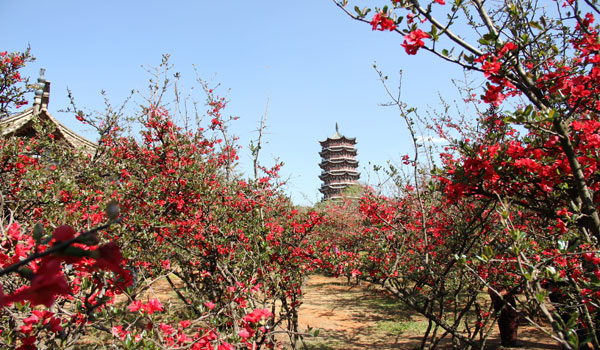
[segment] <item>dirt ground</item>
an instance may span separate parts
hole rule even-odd
[[[347,350],[398,349],[411,350],[419,347],[421,337],[427,326],[426,319],[404,307],[400,302],[388,297],[379,289],[364,282],[358,285],[348,285],[345,278],[336,278],[319,275],[311,275],[304,286],[305,297],[299,311],[299,331],[312,335],[318,328],[319,332],[317,337],[305,337],[305,343],[310,350]],[[520,326],[519,331],[519,340],[523,345],[522,349],[562,349],[554,340],[550,339],[540,331],[530,326]],[[157,297],[164,302],[172,298],[171,288],[165,281],[161,280],[154,285],[151,291],[146,291],[146,297]],[[499,335],[496,330],[488,340],[486,348],[491,350],[504,349],[500,346]],[[282,348],[287,348],[284,341]]]
[[[305,287],[305,297],[299,313],[300,329],[304,331],[320,329],[319,337],[307,339],[308,349],[343,349],[347,350],[370,349],[413,349],[419,346],[420,336],[428,326],[424,318],[402,308],[402,305],[393,300],[380,295],[365,283],[358,285],[347,285],[345,279],[314,275],[307,280]],[[521,326],[519,330],[519,339],[523,344],[523,349],[561,349],[554,340],[550,339],[541,332],[532,327]],[[487,349],[500,349],[499,334],[494,333],[489,337]]]

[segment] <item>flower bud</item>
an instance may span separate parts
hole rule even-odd
[[[77,242],[80,243],[90,246],[99,244],[100,242],[99,238],[98,237],[95,233],[87,233],[89,234],[84,234],[78,237]]]
[[[117,201],[115,200],[111,200],[107,205],[106,210],[106,214],[109,219],[114,221],[118,219],[119,213],[119,205]]]
[[[17,273],[24,278],[30,280],[32,280],[34,276],[33,270],[30,268],[26,267],[22,267],[17,270]]]
[[[33,237],[37,245],[38,243],[38,246],[41,242],[43,234],[43,225],[40,223],[36,223],[34,227],[33,233]]]
[[[56,242],[60,242],[67,241],[75,237],[75,231],[71,226],[67,225],[62,225],[55,229],[53,233],[53,238],[54,238]]]

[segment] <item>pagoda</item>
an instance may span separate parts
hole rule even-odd
[[[341,198],[343,190],[351,185],[357,184],[360,175],[357,170],[358,164],[356,157],[357,151],[355,147],[356,142],[356,138],[348,138],[340,134],[337,123],[336,124],[336,130],[335,134],[324,141],[320,141],[322,149],[319,154],[323,160],[319,165],[322,170],[319,178],[324,182],[319,190],[324,195],[323,200]]]
[[[50,81],[46,80],[44,76],[45,69],[40,69],[40,76],[37,80],[39,89],[35,91],[33,106],[19,113],[3,118],[0,117],[0,137],[35,137],[38,132],[34,126],[38,122],[47,122],[53,125],[55,129],[52,135],[52,139],[57,142],[63,142],[69,147],[82,150],[91,155],[95,154],[98,145],[71,130],[61,123],[50,114],[48,107],[50,96]]]

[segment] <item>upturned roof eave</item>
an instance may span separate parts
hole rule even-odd
[[[338,138],[327,138],[326,140],[320,141],[318,142],[322,145],[327,143],[330,142],[344,140],[354,144],[356,143],[356,138],[350,138],[343,136],[342,136]]]
[[[328,158],[330,159],[323,159],[321,163],[319,164],[333,163],[331,164],[349,163],[358,164],[358,160],[351,158],[332,158],[334,159]]]
[[[31,107],[21,112],[11,116],[1,121],[0,122],[0,135],[3,136],[14,134],[20,129],[25,126],[37,116],[38,117],[46,118],[55,125],[57,130],[65,141],[72,147],[77,148],[83,148],[91,152],[93,152],[98,146],[97,144],[79,135],[61,123],[49,113],[46,109],[42,109],[38,114],[34,114],[34,109]]]
[[[322,156],[327,153],[337,153],[347,151],[345,152],[354,153],[355,156],[357,152],[357,149],[353,147],[347,146],[342,146],[338,147],[331,147],[322,149],[319,153]]]

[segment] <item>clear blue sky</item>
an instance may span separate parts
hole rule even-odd
[[[24,71],[35,80],[40,67],[46,67],[46,78],[53,83],[49,109],[64,124],[92,139],[92,135],[70,115],[56,111],[68,107],[67,86],[72,90],[80,106],[92,110],[103,110],[103,100],[99,93],[103,88],[116,105],[133,89],[145,90],[148,76],[141,65],[159,65],[162,54],[169,53],[176,70],[181,72],[187,88],[194,85],[193,64],[205,80],[215,77],[229,93],[230,102],[227,114],[241,117],[232,128],[244,147],[241,157],[242,167],[250,175],[251,160],[247,145],[256,135],[256,129],[269,97],[268,130],[260,161],[269,166],[276,156],[285,163],[281,176],[289,179],[287,190],[296,204],[312,204],[320,200],[319,141],[333,134],[338,121],[341,134],[357,138],[358,158],[363,182],[368,181],[369,163],[385,164],[387,160],[398,161],[402,155],[410,152],[410,141],[404,125],[395,109],[378,105],[389,100],[372,66],[375,60],[379,68],[395,80],[398,70],[404,70],[402,99],[424,112],[430,106],[439,107],[438,92],[452,100],[457,95],[450,79],[463,76],[460,70],[425,53],[408,57],[401,46],[402,38],[399,34],[373,32],[368,25],[351,20],[329,0],[185,1],[39,1],[1,0],[0,7],[5,34],[0,39],[0,51],[23,51],[29,44],[37,60]]]

